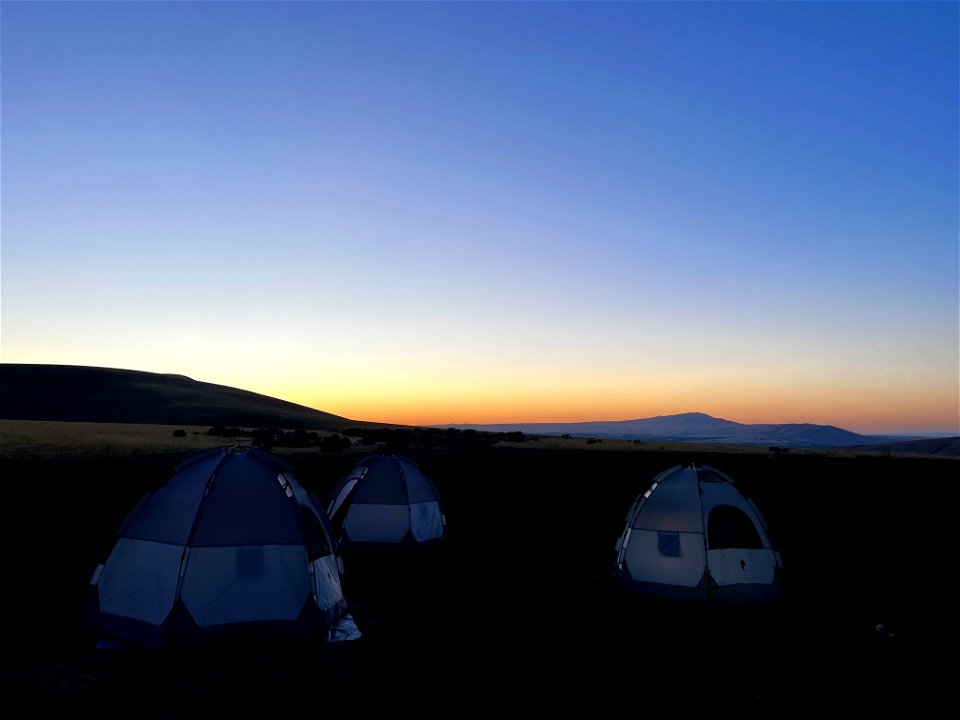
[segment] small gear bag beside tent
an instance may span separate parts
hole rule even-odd
[[[753,603],[767,604],[777,602],[783,596],[782,559],[770,542],[767,524],[756,505],[739,491],[731,477],[713,467],[674,466],[658,474],[650,487],[637,497],[627,514],[625,526],[616,543],[615,581],[620,590],[652,597],[735,605]]]
[[[157,491],[143,495],[120,526],[113,549],[91,578],[92,591],[84,622],[104,641],[151,647],[178,645],[237,632],[291,633],[298,636],[316,636],[325,640],[352,639],[357,633],[343,633],[352,623],[339,579],[342,568],[330,530],[328,516],[292,475],[290,467],[272,454],[246,446],[201,452],[177,466],[173,476]]]
[[[338,483],[333,490],[327,511],[332,523],[336,540],[344,550],[390,550],[407,551],[436,544],[444,538],[445,518],[441,509],[439,494],[434,483],[413,460],[403,456],[392,454],[368,457],[356,464]]]

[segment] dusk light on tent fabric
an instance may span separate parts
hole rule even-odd
[[[696,411],[742,423],[822,423],[864,433],[960,433],[960,182],[958,178],[958,5],[954,3],[633,2],[557,3],[55,3],[2,3],[2,362],[99,366],[175,374],[261,393],[353,419],[408,424],[622,420]]]

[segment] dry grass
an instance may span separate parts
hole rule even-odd
[[[558,450],[586,450],[616,452],[708,454],[765,455],[783,454],[796,455],[813,455],[839,457],[860,457],[870,455],[883,455],[890,456],[890,452],[823,448],[795,448],[774,450],[771,446],[764,444],[732,444],[656,441],[641,441],[606,439],[601,440],[578,437],[541,436],[536,441],[529,438],[522,442],[501,441],[498,446],[525,449]]]
[[[893,451],[885,447],[829,448],[780,448],[766,444],[731,444],[659,441],[649,440],[641,441],[609,439],[591,439],[580,437],[539,436],[535,439],[529,435],[523,442],[501,441],[498,446],[525,449],[558,450],[584,450],[628,452],[744,455],[811,455],[841,458],[888,457],[944,458],[952,456],[948,454],[901,451]]]
[[[193,452],[232,443],[228,439],[207,434],[208,426],[179,426],[146,424],[88,423],[17,420],[0,420],[0,458],[32,459],[38,458],[129,457],[144,455]],[[175,430],[185,430],[185,437],[174,437]]]
[[[251,438],[231,438],[208,434],[209,426],[43,421],[2,419],[0,423],[0,459],[15,459],[130,458],[138,456],[189,453],[222,446],[251,444]],[[535,441],[531,436],[522,442],[503,441],[497,444],[502,447],[532,450],[586,450],[614,452],[768,455],[781,452],[791,455],[824,455],[838,457],[892,456],[901,454],[880,450],[854,449],[811,449],[795,448],[777,451],[766,445],[748,445],[619,440],[611,439],[598,440],[579,437],[539,436]],[[325,454],[319,447],[295,448],[274,447],[274,452],[281,455],[293,452],[305,456]],[[344,452],[371,452],[375,447],[356,444]],[[317,430],[318,435],[336,434],[332,431]],[[174,431],[184,431],[183,437],[174,436]],[[256,428],[242,428],[250,432]]]
[[[43,421],[2,419],[0,423],[0,459],[35,459],[130,458],[155,455],[187,454],[217,447],[253,444],[252,437],[226,437],[208,434],[209,426]],[[323,450],[316,447],[297,448],[275,447],[272,452],[279,455],[294,453],[305,456],[324,454]],[[373,447],[356,444],[343,452],[369,452]],[[315,430],[319,436],[338,434],[334,431]],[[174,431],[183,431],[185,436],[174,436]],[[247,427],[242,429],[251,433],[257,428]]]
[[[771,451],[767,445],[736,445],[658,441],[635,442],[631,440],[603,439],[602,440],[579,437],[540,436],[537,440],[528,439],[522,442],[503,441],[497,444],[503,447],[550,450],[580,450],[585,449],[602,451],[671,452],[683,452],[767,454]]]

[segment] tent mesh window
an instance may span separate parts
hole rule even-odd
[[[738,548],[743,549],[762,549],[763,545],[760,536],[748,515],[738,508],[728,505],[720,505],[712,510],[708,519],[708,548],[713,549]]]
[[[672,557],[680,557],[681,553],[680,536],[679,532],[672,532],[658,531],[657,535],[658,549],[661,555]]]

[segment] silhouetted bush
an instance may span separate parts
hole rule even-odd
[[[320,441],[319,444],[320,449],[326,452],[335,452],[349,448],[352,444],[349,438],[339,434],[324,436]]]
[[[276,439],[277,431],[273,429],[269,429],[261,428],[253,432],[253,445],[267,452],[271,452]]]
[[[244,437],[248,435],[242,428],[234,427],[230,428],[222,426],[213,426],[207,430],[207,434],[210,435],[222,437]]]

